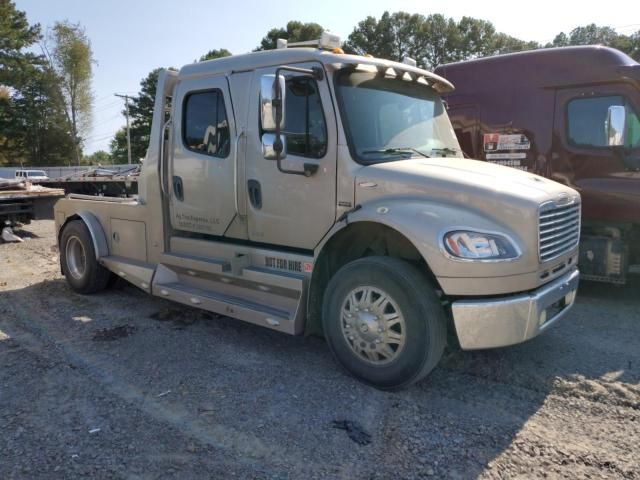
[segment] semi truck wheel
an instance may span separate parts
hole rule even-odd
[[[446,344],[446,323],[444,311],[432,285],[417,268],[402,260],[390,257],[366,257],[349,263],[341,268],[329,282],[323,302],[323,325],[325,336],[332,352],[339,363],[350,373],[359,379],[381,389],[397,389],[418,381],[429,373],[438,364]]]
[[[94,246],[89,232],[83,221],[75,220],[70,222],[64,227],[60,242],[60,255],[62,270],[70,286],[77,292],[85,294],[97,292],[106,288],[112,273],[97,262]]]

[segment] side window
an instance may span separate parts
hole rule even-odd
[[[230,135],[223,95],[219,90],[213,90],[188,94],[184,100],[183,111],[183,142],[188,149],[202,154],[224,158],[228,156],[230,149]]]
[[[632,106],[627,105],[627,117],[625,137],[625,145],[632,147],[636,147],[640,146],[640,117],[636,111],[634,111]]]
[[[282,132],[286,137],[287,150],[288,154],[314,158],[320,158],[325,155],[327,148],[327,129],[317,84],[315,80],[305,77],[291,77],[286,80],[286,92],[285,111],[286,125]]]
[[[632,147],[640,146],[640,125],[637,114],[629,103],[621,96],[608,96],[576,99],[569,101],[567,109],[568,137],[571,143],[582,146],[607,147],[606,126],[608,107],[616,105],[625,105],[627,113],[625,139],[625,145]]]

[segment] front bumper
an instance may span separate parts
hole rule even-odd
[[[520,343],[536,336],[563,317],[573,306],[578,286],[579,270],[575,269],[537,289],[527,293],[484,300],[460,300],[452,302],[452,311],[455,327],[460,345],[464,350],[500,347]]]

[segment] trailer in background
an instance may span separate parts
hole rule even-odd
[[[114,170],[102,168],[93,168],[88,170],[77,172],[64,176],[39,181],[38,184],[49,187],[63,189],[66,194],[78,194],[98,196],[117,197],[130,197],[138,194],[138,178],[140,170],[140,166],[135,166],[125,170]]]
[[[48,219],[53,219],[53,205],[66,194],[63,189],[51,188],[13,180],[0,179],[0,227],[3,239],[19,240],[11,233],[11,228],[16,225],[29,223],[33,220]]]
[[[24,172],[35,172],[35,170],[29,170],[19,167],[0,167],[0,178],[28,181],[35,185],[41,185],[52,188],[63,188],[66,194],[74,193],[87,195],[117,197],[127,197],[137,195],[137,187],[140,164],[136,165],[115,165],[92,167],[68,167],[62,166],[40,167],[38,171],[45,173],[36,177],[27,176]]]
[[[579,267],[583,279],[623,284],[628,273],[635,272],[640,264],[640,64],[620,51],[600,46],[585,46],[545,49],[490,57],[439,66],[435,72],[453,83],[457,89],[446,96],[451,120],[462,149],[470,157],[535,173],[565,184],[579,191],[583,202]],[[550,234],[559,235],[555,248],[562,248],[562,234],[570,228],[550,225]]]

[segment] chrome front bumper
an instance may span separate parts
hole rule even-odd
[[[579,270],[575,269],[534,291],[518,295],[482,300],[461,300],[452,302],[452,314],[460,346],[465,350],[491,348],[511,345],[523,342],[536,336],[563,317],[573,306],[578,286]]]

